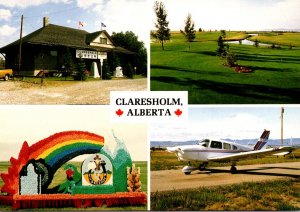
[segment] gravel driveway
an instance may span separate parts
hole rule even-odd
[[[118,80],[96,81],[77,82],[75,81],[48,81],[43,85],[17,81],[0,81],[0,104],[110,104],[110,91],[147,91],[147,78],[142,79],[126,79]]]

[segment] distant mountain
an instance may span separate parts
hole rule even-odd
[[[187,141],[151,141],[150,143],[150,147],[168,147],[184,145],[190,145],[197,144],[198,141],[194,140],[191,140]],[[248,145],[253,145],[258,141],[254,139],[248,139],[234,140],[227,138],[225,139],[221,139],[221,140],[234,142],[245,145],[250,144]],[[291,139],[284,139],[283,141],[283,145],[287,145],[300,146],[300,138],[293,138],[291,144]],[[281,145],[281,140],[279,139],[269,139],[268,141],[268,145],[272,146],[276,146]]]

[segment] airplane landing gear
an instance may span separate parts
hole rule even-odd
[[[231,169],[230,170],[232,174],[236,174],[237,172],[236,164],[234,161],[231,166]]]
[[[206,168],[207,163],[203,163],[199,165],[199,169],[200,171],[204,171]]]
[[[197,168],[192,166],[185,166],[184,168],[183,166],[182,172],[186,175],[192,174],[191,173],[192,171],[197,170]]]
[[[232,174],[236,174],[237,172],[237,168],[235,166],[231,166],[231,169],[230,170]]]

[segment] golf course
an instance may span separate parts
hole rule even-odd
[[[179,32],[172,31],[170,40],[164,43],[164,50],[162,50],[160,40],[151,39],[151,62],[151,91],[188,91],[189,104],[283,104],[300,103],[300,33],[296,32],[232,32],[226,31],[226,37],[223,42],[229,45],[229,49],[235,56],[237,60],[235,65],[251,70],[247,73],[237,72],[234,67],[226,66],[226,59],[216,55],[218,46],[217,41],[220,35],[220,31],[213,31],[197,32],[195,41],[188,43],[183,35]],[[251,41],[259,41],[258,46],[243,44],[245,38]],[[236,44],[229,41],[237,41]],[[242,39],[241,45],[238,41]]]

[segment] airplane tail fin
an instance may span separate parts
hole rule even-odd
[[[255,150],[259,150],[264,149],[266,148],[266,144],[270,134],[270,131],[266,130],[265,129],[257,143],[255,144],[254,149]]]

